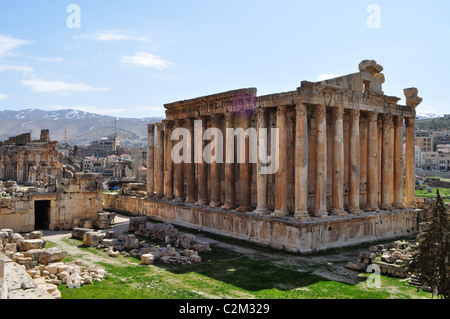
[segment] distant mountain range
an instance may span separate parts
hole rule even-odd
[[[419,119],[427,119],[438,118],[443,117],[443,114],[438,114],[431,112],[420,112],[420,111],[416,113],[416,117]]]
[[[147,124],[159,122],[164,118],[119,118],[111,116],[102,115],[71,109],[48,111],[36,109],[27,109],[18,111],[0,111],[0,141],[8,139],[9,137],[31,132],[33,139],[38,139],[42,129],[49,129],[51,140],[62,142],[66,141],[73,145],[87,145],[92,141],[114,134],[116,128],[121,141],[121,145],[145,145],[147,142]]]
[[[71,144],[80,146],[87,145],[92,141],[105,137],[114,133],[116,127],[122,145],[139,145],[143,146],[147,144],[147,124],[159,122],[164,118],[120,118],[92,113],[71,109],[48,111],[37,109],[26,109],[18,111],[0,111],[0,141],[6,140],[10,137],[30,132],[32,133],[32,139],[38,139],[42,129],[49,129],[52,140],[62,142],[66,141]],[[420,119],[430,119],[442,117],[443,115],[427,112],[418,112],[416,116]]]

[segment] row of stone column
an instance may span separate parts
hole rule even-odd
[[[361,166],[360,111],[353,109],[349,110],[350,119],[349,124],[349,155],[348,164],[349,170],[348,209],[344,210],[344,108],[332,108],[333,133],[332,144],[332,176],[327,176],[327,122],[326,107],[319,105],[315,106],[314,116],[316,123],[316,132],[315,145],[308,146],[308,135],[307,104],[297,104],[296,109],[295,157],[295,219],[303,221],[309,220],[308,201],[309,147],[314,147],[316,153],[315,160],[315,194],[313,216],[323,218],[328,216],[327,203],[327,189],[328,177],[332,180],[332,201],[331,215],[345,216],[349,213],[358,215],[362,213],[360,201]],[[368,112],[367,168],[367,205],[363,208],[367,211],[387,210],[403,207],[403,140],[402,136],[403,118],[398,116],[393,117],[388,114],[383,114],[379,117],[376,112]],[[271,216],[280,217],[288,215],[287,202],[287,158],[288,150],[287,137],[286,106],[279,106],[277,112],[277,126],[279,130],[279,168],[276,179],[275,210]],[[257,206],[256,213],[269,213],[267,202],[267,176],[260,174],[260,164],[258,161],[257,192]],[[414,118],[406,118],[407,138],[407,167],[414,167],[414,156],[409,155],[414,146]],[[410,169],[406,173],[407,194],[406,201],[410,206],[414,206],[414,171]],[[259,128],[264,126],[263,112],[261,112],[257,123]],[[392,124],[394,125],[394,136],[391,138]],[[381,191],[377,190],[380,178]],[[380,126],[381,134],[377,133]],[[392,139],[395,143],[392,149]]]
[[[333,107],[331,111],[333,124],[332,153],[332,176],[327,176],[327,108],[322,105],[313,105],[316,128],[315,145],[308,145],[308,105],[300,103],[296,105],[295,156],[295,219],[306,222],[310,217],[309,211],[316,217],[325,218],[329,213],[327,207],[327,187],[328,179],[332,179],[332,205],[330,213],[336,216],[362,213],[360,202],[361,159],[360,130],[360,110],[349,109],[349,153],[348,208],[344,209],[344,115],[344,108]],[[194,118],[188,118],[183,120],[167,121],[163,123],[149,125],[148,160],[147,179],[147,193],[155,198],[225,209],[234,209],[245,212],[251,210],[251,165],[248,160],[249,146],[245,146],[246,162],[241,164],[225,163],[225,200],[223,206],[221,200],[221,164],[214,161],[210,164],[211,178],[209,182],[207,176],[207,163],[203,160],[197,164],[197,175],[193,159],[190,163],[173,163],[171,156],[172,145],[178,141],[171,141],[172,127],[185,127],[193,138],[195,131],[202,136],[206,129],[206,118],[202,118],[202,127],[194,131]],[[403,118],[383,113],[367,112],[368,123],[367,134],[367,202],[364,210],[370,211],[385,210],[403,207]],[[261,173],[262,164],[258,158],[257,169],[257,206],[254,212],[258,214],[271,214],[275,217],[282,217],[288,215],[288,174],[287,106],[278,106],[276,124],[279,131],[279,168],[275,176],[275,211],[270,213],[268,206],[268,176]],[[406,118],[406,202],[411,205],[415,202],[414,193],[415,180],[414,169],[414,143],[414,118]],[[224,115],[226,128],[235,128],[237,123],[244,131],[250,127],[251,114],[243,112],[237,116],[231,113],[211,115],[211,127],[220,128]],[[315,196],[313,209],[308,211],[309,146],[315,148]],[[259,109],[257,116],[257,131],[267,127],[264,109]],[[239,165],[240,206],[236,208],[236,200],[235,165]],[[199,154],[194,154],[194,142],[186,143],[186,151],[191,153],[191,160]],[[198,138],[198,149],[203,150],[207,143],[202,138]],[[209,201],[207,188],[211,188]]]

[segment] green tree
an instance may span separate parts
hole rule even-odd
[[[450,298],[450,228],[449,215],[446,207],[437,189],[436,201],[433,206],[430,215],[427,219],[426,226],[418,237],[418,245],[411,261],[408,267],[408,271],[418,276],[419,280],[430,287],[437,292],[438,297],[448,299]]]

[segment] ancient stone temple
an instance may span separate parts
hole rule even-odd
[[[405,89],[406,105],[398,105],[400,98],[385,95],[381,88],[384,82],[383,68],[373,60],[361,62],[357,73],[320,82],[302,82],[300,87],[293,91],[257,97],[257,89],[243,89],[172,103],[166,105],[166,120],[156,125],[149,125],[147,201],[138,204],[129,199],[110,196],[104,201],[109,208],[142,214],[182,224],[287,250],[305,252],[417,232],[421,212],[415,209],[415,176],[414,139],[415,109],[422,101],[416,88]],[[267,168],[275,162],[276,171],[267,174]],[[404,126],[406,130],[406,149],[404,154],[403,148]],[[271,164],[266,160],[261,154],[270,154]]]

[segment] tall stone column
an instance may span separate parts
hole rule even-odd
[[[236,164],[234,160],[229,163],[229,159],[225,158],[225,204],[221,207],[228,210],[236,208],[235,185],[236,185],[235,180],[235,166]],[[225,113],[226,129],[235,129],[235,114],[229,111]],[[234,155],[234,150],[229,150],[227,144],[226,154],[231,154],[231,151]],[[234,148],[234,141],[231,146]]]
[[[155,158],[154,154],[155,150],[155,124],[148,124],[148,133],[147,156],[147,196],[151,198],[154,194],[154,174]]]
[[[389,114],[382,114],[382,152],[381,175],[382,179],[381,184],[381,203],[380,208],[384,210],[392,210],[391,201],[391,175],[392,171],[391,168],[392,164],[391,143],[391,138],[392,116]]]
[[[184,163],[184,176],[186,188],[186,194],[185,203],[190,204],[194,204],[196,201],[195,178],[195,174],[194,151],[194,118],[189,117],[185,119],[185,128],[189,131],[189,135],[190,139],[186,143],[186,152],[191,155],[189,156],[190,160]]]
[[[326,115],[326,107],[322,105],[317,105],[315,110],[316,130],[316,176],[315,199],[315,204],[314,217],[325,218],[328,216],[327,207],[327,133],[326,126],[327,128]]]
[[[278,217],[288,216],[287,199],[287,142],[287,127],[286,129],[287,121],[287,106],[282,105],[277,107],[277,127],[279,131],[279,149],[277,153],[278,162],[279,164],[278,171],[275,175],[275,209],[271,216]]]
[[[220,171],[221,167],[221,163],[216,163],[218,162],[214,161],[210,164],[211,166],[211,197],[210,206],[216,208],[221,206],[221,195],[220,197],[221,189],[221,173]],[[211,127],[220,129],[221,127],[220,122],[221,118],[221,114],[211,114]],[[218,150],[216,148],[215,152]]]
[[[207,192],[207,164],[203,157],[203,151],[205,147],[206,143],[203,137],[204,133],[207,128],[207,117],[202,116],[197,119],[202,123],[196,128],[198,136],[197,137],[198,141],[197,150],[198,154],[197,169],[197,176],[198,196],[196,204],[198,206],[204,206],[208,205]]]
[[[332,160],[333,164],[332,177],[332,209],[331,214],[338,216],[344,216],[348,215],[344,208],[344,124],[343,126],[344,109],[339,107],[337,108],[333,108],[333,115],[334,123],[333,134],[334,132],[333,141],[333,156]]]
[[[174,168],[174,202],[183,202],[184,200],[185,195],[184,188],[184,163],[175,163],[173,164]],[[184,120],[177,119],[175,122],[175,128],[179,128],[183,127],[184,121]],[[181,137],[178,142],[178,144],[181,140]]]
[[[307,105],[302,103],[296,104],[296,124],[295,147],[295,211],[294,216],[297,221],[308,221],[310,218],[307,210],[308,190],[308,136],[307,113]]]
[[[362,210],[360,208],[360,127],[359,123],[360,119],[360,110],[351,109],[350,112],[350,139],[349,162],[350,167],[349,170],[349,207],[348,209],[351,214],[355,214],[357,215],[362,213]]]
[[[403,117],[397,116],[394,119],[394,167],[394,201],[393,205],[395,209],[400,209],[404,208],[403,203],[403,195],[404,191],[403,182]]]
[[[415,137],[414,132],[415,122],[415,118],[409,117],[405,118],[406,134],[406,143],[405,156],[406,160],[405,167],[405,204],[407,207],[414,208],[416,207],[415,196]]]
[[[416,207],[415,196],[415,148],[414,135],[415,117],[406,118],[406,150],[405,154],[406,158],[405,177],[405,185],[406,191],[405,202],[406,206],[412,208]],[[406,98],[406,106],[411,107],[415,112],[415,108],[422,102],[422,98],[419,97],[417,88],[409,88],[404,90],[404,94]]]
[[[164,123],[159,123],[155,125],[157,129],[156,150],[156,154],[155,177],[155,196],[159,199],[163,198],[164,186]]]
[[[250,140],[245,139],[245,149],[244,147],[245,155],[245,162],[240,164],[240,196],[240,205],[237,209],[237,211],[247,212],[251,210],[251,165],[249,159],[249,155],[250,149],[249,144]],[[240,116],[240,123],[242,128],[244,132],[250,127],[250,123],[253,112],[251,111],[242,111],[239,116]]]
[[[378,129],[377,124],[378,114],[373,112],[369,112],[368,115],[368,173],[367,196],[367,209],[370,211],[378,211],[378,139],[377,135]]]
[[[164,144],[165,142],[164,151],[164,200],[173,200],[173,162],[171,157],[172,143],[171,136],[174,124],[174,121],[164,121],[165,127]]]
[[[263,174],[262,171],[263,163],[261,162],[261,158],[259,154],[260,149],[264,148],[266,151],[265,153],[267,154],[267,147],[268,145],[267,140],[263,141],[260,139],[262,129],[267,128],[265,113],[265,109],[261,107],[258,109],[257,116],[258,148],[257,167],[257,209],[253,212],[260,215],[269,214],[270,212],[268,208],[267,195],[268,181],[267,174]]]

